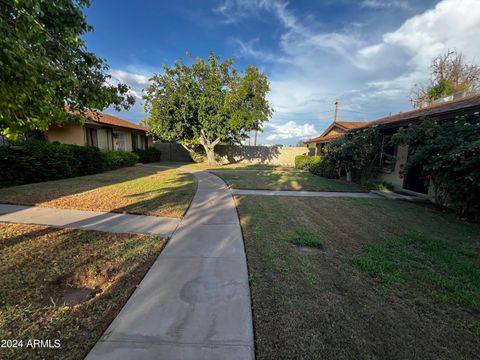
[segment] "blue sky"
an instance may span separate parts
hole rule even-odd
[[[336,0],[312,1],[250,0],[168,1],[139,0],[133,1],[93,0],[90,8],[86,9],[87,20],[96,31],[85,36],[88,48],[107,60],[113,80],[128,83],[138,100],[134,107],[117,115],[136,122],[146,117],[141,100],[142,89],[148,86],[148,79],[153,73],[161,71],[161,64],[171,65],[188,50],[194,56],[206,57],[211,49],[217,54],[235,59],[236,67],[242,69],[248,64],[256,65],[267,75],[271,83],[270,102],[276,112],[258,139],[260,143],[295,144],[298,140],[313,137],[322,132],[332,120],[335,98],[339,98],[339,121],[367,121],[393,113],[410,110],[409,93],[413,85],[428,80],[429,65],[433,58],[449,49],[463,52],[471,62],[480,63],[480,0]]]

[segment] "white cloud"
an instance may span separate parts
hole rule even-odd
[[[360,3],[362,7],[373,8],[401,8],[406,9],[410,8],[408,2],[404,1],[396,0],[364,0]]]
[[[480,2],[476,0],[444,0],[432,9],[408,19],[395,31],[384,34],[382,42],[360,49],[357,53],[357,65],[366,70],[375,71],[388,65],[393,66],[403,64],[403,71],[399,76],[388,79],[383,79],[377,82],[384,88],[397,88],[400,84],[404,90],[408,90],[417,82],[427,80],[429,69],[432,59],[440,54],[445,53],[448,49],[462,52],[471,60],[476,61],[480,60],[480,47],[474,45],[480,37]]]
[[[279,140],[283,140],[295,138],[308,138],[318,133],[316,129],[315,129],[314,125],[308,123],[306,124],[299,124],[294,121],[289,121],[283,124],[268,123],[264,126],[267,133],[266,140],[270,141]]]
[[[146,117],[143,107],[144,103],[142,98],[144,89],[149,85],[149,79],[152,75],[150,69],[145,69],[131,65],[126,67],[126,69],[110,69],[109,73],[111,77],[108,82],[113,85],[121,83],[128,85],[130,89],[129,89],[128,94],[135,97],[135,104],[127,111],[123,110],[118,113],[112,108],[107,109],[106,112],[113,114],[134,122],[137,123],[142,119]],[[134,71],[129,71],[131,69]]]
[[[281,26],[276,51],[265,52],[260,46],[262,39],[239,39],[238,43],[243,56],[259,62],[268,63],[268,73],[271,84],[269,99],[276,111],[272,121],[271,134],[267,132],[267,140],[288,139],[279,134],[292,134],[304,124],[316,126],[321,130],[330,122],[336,96],[340,98],[340,119],[347,121],[371,120],[377,117],[409,109],[409,92],[414,84],[428,79],[430,64],[433,58],[450,49],[464,53],[469,60],[480,62],[480,47],[476,45],[480,36],[480,0],[443,0],[431,9],[410,18],[397,28],[383,34],[379,41],[371,39],[366,27],[351,27],[343,30],[326,31],[324,26],[309,15],[303,17],[297,12],[293,12],[286,2],[270,0],[260,1],[246,0],[234,1],[223,1],[224,10],[238,21],[249,14],[268,12],[276,18]],[[407,9],[407,1],[393,0],[364,0],[360,7]],[[288,118],[289,113],[301,114]],[[285,132],[275,129],[290,129]],[[358,110],[350,113],[347,109]]]

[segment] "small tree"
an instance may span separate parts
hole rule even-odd
[[[68,121],[79,121],[86,110],[101,110],[111,105],[118,109],[127,108],[134,103],[134,97],[127,95],[128,87],[122,83],[116,86],[107,84],[109,77],[107,73],[108,67],[104,61],[86,49],[85,42],[80,37],[93,29],[86,22],[82,7],[89,6],[90,0],[59,0],[53,1],[7,0],[0,2],[0,65],[0,134],[13,139],[30,129],[46,130],[50,124]]]
[[[201,144],[205,150],[208,163],[215,163],[215,147],[219,142],[238,143],[247,138],[250,130],[261,129],[263,123],[269,120],[272,110],[266,98],[269,88],[269,83],[266,77],[254,66],[247,66],[241,77],[233,66],[233,60],[229,59],[222,62],[220,56],[215,56],[212,51],[207,60],[199,58],[190,66],[186,65],[180,58],[172,67],[163,66],[164,74],[155,74],[151,79],[152,83],[146,90],[145,99],[145,110],[149,113],[149,117],[145,120],[152,132],[162,139],[169,141],[179,141],[190,150],[185,144]]]
[[[445,54],[437,57],[432,61],[431,70],[431,78],[428,84],[415,85],[411,92],[410,100],[414,108],[419,108],[433,101],[453,94],[459,92],[473,92],[480,89],[480,66],[472,64],[467,64],[464,55],[455,51],[449,51]]]

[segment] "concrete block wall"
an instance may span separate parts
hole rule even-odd
[[[309,153],[307,147],[292,147],[270,146],[250,146],[228,145],[217,145],[215,149],[216,154],[219,161],[224,164],[233,163],[244,163],[259,164],[278,165],[293,166],[294,162],[295,156]],[[154,147],[162,153],[161,158],[162,161],[170,161],[189,162],[193,161],[188,151],[179,144],[175,143],[170,143],[154,142]]]
[[[307,147],[292,147],[270,146],[247,146],[225,145],[217,145],[216,151],[222,163],[244,163],[259,164],[278,165],[293,166],[296,155],[306,155],[308,151]]]

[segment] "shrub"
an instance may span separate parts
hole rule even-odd
[[[310,163],[309,168],[312,168],[310,167],[315,166],[321,163],[322,161],[322,160],[321,156],[310,156]]]
[[[322,173],[327,177],[338,177],[340,173],[350,173],[354,181],[365,184],[374,179],[379,171],[379,159],[382,149],[382,137],[377,129],[371,128],[352,133],[348,133],[325,146],[322,163],[315,171]]]
[[[322,157],[322,160],[310,166],[309,170],[312,174],[328,178],[338,178],[338,172],[330,161],[325,161]]]
[[[393,191],[394,189],[394,187],[392,183],[384,181],[382,182],[374,181],[370,181],[366,186],[369,190],[388,191]]]
[[[426,183],[431,182],[434,188],[435,202],[440,205],[451,206],[463,214],[472,216],[480,220],[480,115],[476,115],[458,117],[447,121],[445,120],[427,119],[419,124],[400,129],[398,133],[393,136],[393,140],[398,144],[409,144],[409,154],[406,166],[407,173],[415,165],[423,167],[422,173]]]
[[[308,155],[299,155],[295,156],[295,168],[297,169],[301,169],[303,170],[308,168],[310,164],[310,160]]]
[[[65,144],[61,144],[57,142],[51,143],[40,141],[29,141],[23,143],[13,144],[6,146],[0,146],[0,186],[8,186],[53,180],[98,173],[107,170],[118,168],[124,166],[133,166],[138,160],[138,156],[132,153],[111,151],[102,153],[99,148]]]
[[[139,162],[144,163],[146,163],[159,162],[161,157],[161,152],[155,148],[149,148],[145,150],[139,149],[134,150],[134,154],[135,152],[139,157]]]
[[[102,152],[102,156],[106,171],[107,170],[111,170],[135,165],[139,161],[139,156],[133,152],[119,151],[108,150]]]

